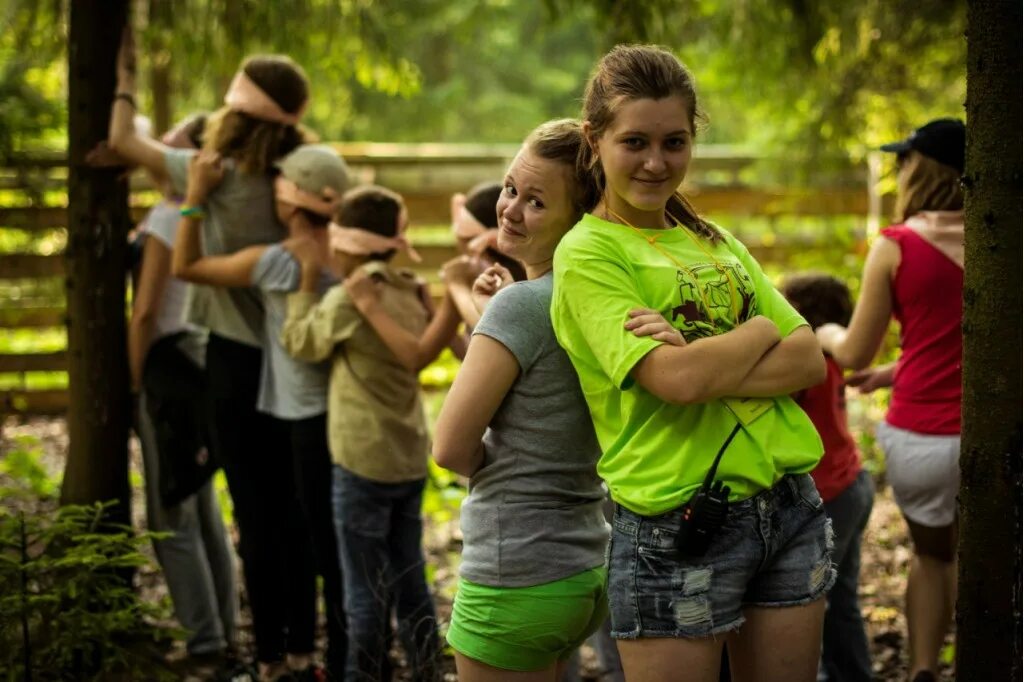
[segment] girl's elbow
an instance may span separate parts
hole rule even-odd
[[[861,352],[852,352],[838,347],[831,355],[838,365],[844,369],[856,371],[864,369],[870,365],[873,358],[873,354]]]
[[[130,152],[132,139],[135,131],[114,129],[109,131],[107,143],[108,147],[122,156],[126,156]]]
[[[448,442],[443,437],[434,441],[432,448],[432,455],[435,462],[439,467],[459,474],[468,475],[466,471],[471,465],[475,452],[456,442]]]
[[[813,361],[808,365],[807,374],[807,387],[815,386],[824,382],[827,377],[827,369],[823,353],[819,352],[815,352]]]
[[[440,447],[436,443],[432,451],[432,455],[435,463],[440,467],[447,470],[455,471],[459,460],[456,454],[449,449]]]
[[[148,329],[154,325],[157,317],[157,310],[149,307],[134,309],[128,326],[137,330]]]
[[[125,143],[125,136],[122,132],[115,130],[111,130],[108,135],[107,144],[110,150],[120,153],[123,152]]]

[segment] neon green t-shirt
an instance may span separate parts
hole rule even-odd
[[[717,452],[738,421],[723,401],[682,406],[666,403],[634,383],[630,374],[636,363],[661,342],[637,337],[623,328],[630,309],[645,306],[659,311],[690,340],[726,332],[758,313],[774,321],[783,337],[807,323],[777,291],[743,245],[723,229],[725,240],[714,246],[704,238],[699,243],[683,229],[640,231],[587,214],[561,241],[554,258],[554,292],[551,311],[555,334],[578,372],[603,453],[597,468],[616,502],[641,515],[657,515],[685,503],[699,487]],[[741,429],[722,457],[716,478],[732,486],[731,500],[745,499],[775,484],[785,474],[811,471],[824,451],[812,422],[788,395],[773,399],[769,409]],[[678,264],[648,243],[646,236],[657,236],[657,245]]]

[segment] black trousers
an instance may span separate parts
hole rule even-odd
[[[348,645],[348,637],[344,607],[344,595],[341,564],[333,515],[331,495],[332,485],[332,462],[328,445],[326,413],[309,418],[289,421],[295,484],[311,538],[317,573],[322,577],[328,641],[326,665],[330,679],[343,681]]]
[[[312,547],[295,486],[288,424],[256,411],[262,350],[211,333],[207,349],[207,404],[209,419],[211,452],[225,472],[233,503],[235,520],[239,533],[239,554],[243,563],[243,574],[252,614],[257,659],[262,662],[281,661],[287,653],[308,653],[315,649],[316,597],[315,573]]]

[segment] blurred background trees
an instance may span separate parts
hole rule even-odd
[[[550,0],[525,4],[502,0],[303,0],[275,3],[240,0],[133,0],[133,20],[139,33],[143,73],[141,110],[152,114],[157,132],[191,111],[215,108],[243,55],[254,52],[285,52],[305,67],[315,87],[307,123],[325,139],[409,142],[515,142],[542,119],[577,114],[582,86],[596,58],[617,41],[653,41],[671,47],[693,69],[710,122],[702,141],[745,145],[812,159],[839,153],[861,156],[868,148],[902,135],[931,116],[961,116],[966,86],[965,7],[943,0],[859,0],[855,2],[810,2],[806,0],[653,0],[625,3],[612,0]],[[0,36],[0,155],[19,149],[63,146],[66,105],[67,0],[0,0],[0,14],[7,29]]]

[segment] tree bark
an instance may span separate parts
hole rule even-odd
[[[126,237],[130,225],[127,180],[120,177],[124,169],[96,169],[84,165],[85,153],[106,136],[115,81],[115,62],[121,34],[127,19],[127,0],[76,0],[70,3],[68,91],[68,241],[66,252],[68,327],[69,405],[68,424],[70,444],[61,495],[64,505],[115,500],[111,519],[126,522],[130,519],[127,447],[130,411],[125,325],[127,244]]]
[[[958,681],[1021,680],[1021,606],[1022,334],[1021,257],[1022,204],[1021,5],[1019,1],[969,0],[968,5],[967,148],[964,183],[966,194],[966,263],[964,292],[963,421],[961,461],[959,586],[956,669]]]

